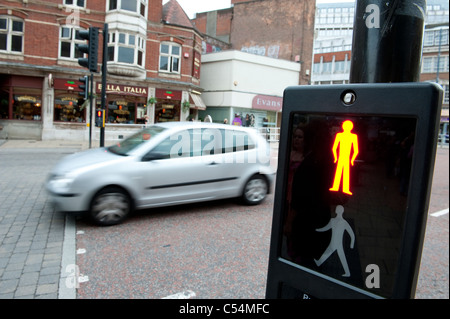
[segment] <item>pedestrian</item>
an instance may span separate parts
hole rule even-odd
[[[241,118],[237,112],[235,115],[235,118],[233,120],[232,125],[238,126],[242,126],[242,122]]]

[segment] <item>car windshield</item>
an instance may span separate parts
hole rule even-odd
[[[146,128],[139,132],[114,145],[107,148],[110,152],[120,155],[127,156],[132,151],[156,136],[157,135],[167,129],[161,127],[155,126],[150,127]]]

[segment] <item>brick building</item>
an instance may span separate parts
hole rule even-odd
[[[315,0],[298,1],[294,0],[232,0],[232,8],[225,9],[197,14],[193,23],[199,31],[222,42],[212,43],[208,40],[204,45],[203,52],[208,53],[231,49],[269,57],[297,62],[301,64],[301,70],[298,84],[309,84],[312,65],[312,59],[314,32]]]
[[[115,140],[141,128],[145,122],[180,121],[197,116],[197,110],[204,108],[199,92],[202,36],[194,27],[176,0],[171,0],[163,6],[161,0],[64,0],[30,1],[0,1],[0,124],[2,137],[15,138],[84,140],[89,139],[90,108],[79,95],[79,78],[88,74],[88,70],[79,66],[77,60],[81,55],[74,45],[85,42],[78,37],[78,31],[94,27],[99,28],[99,70],[101,70],[103,35],[104,24],[108,23],[107,58],[108,62],[106,120],[106,140]],[[101,74],[96,73],[94,80],[95,105],[100,106]],[[95,140],[98,129],[92,129]]]

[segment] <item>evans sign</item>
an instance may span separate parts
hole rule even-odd
[[[266,110],[267,111],[281,112],[282,109],[283,99],[284,98],[271,96],[261,95],[257,95],[253,98],[252,105],[252,109]]]

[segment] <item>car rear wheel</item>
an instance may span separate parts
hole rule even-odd
[[[92,202],[90,212],[90,216],[95,223],[102,226],[109,226],[119,224],[125,220],[131,211],[131,200],[127,193],[122,189],[115,187],[108,187],[97,193]]]
[[[268,188],[267,183],[264,177],[259,175],[255,175],[248,180],[244,187],[242,198],[244,202],[249,205],[256,205],[262,202],[265,198],[268,192]]]

